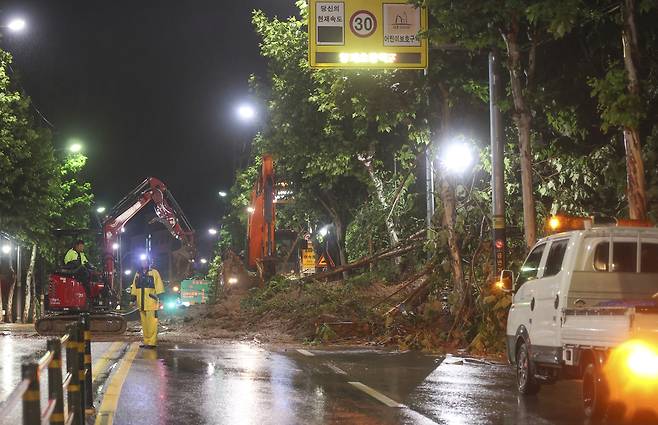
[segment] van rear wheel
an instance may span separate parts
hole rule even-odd
[[[528,348],[524,341],[519,347],[516,354],[516,369],[517,387],[520,394],[527,395],[533,395],[538,393],[540,389],[540,385],[535,376],[535,369],[531,359],[530,358]]]
[[[591,420],[597,421],[602,419],[607,413],[609,404],[607,384],[603,375],[593,362],[589,362],[584,370],[582,387],[583,395],[583,404],[585,416]]]

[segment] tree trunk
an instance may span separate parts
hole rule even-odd
[[[377,176],[372,163],[372,159],[374,155],[374,148],[372,148],[367,157],[361,155],[359,158],[368,172],[373,184],[377,198],[384,210],[389,210],[389,204],[386,199],[383,182],[379,176]],[[399,238],[397,229],[390,213],[385,219],[385,223],[389,236],[389,240],[392,247],[397,245],[399,242]]]
[[[629,206],[629,214],[631,219],[646,220],[647,216],[647,206],[644,170],[639,129],[627,126],[623,130],[626,154],[627,174],[627,195]],[[625,0],[624,19],[622,38],[625,67],[628,79],[628,90],[631,95],[638,98],[641,96],[638,72],[639,52],[637,30],[635,20],[635,0]]]
[[[15,270],[13,269],[13,265],[10,265],[10,272],[12,276],[12,282],[9,289],[7,301],[7,308],[6,310],[7,322],[13,323],[13,302],[17,276]]]
[[[342,220],[337,210],[334,206],[336,202],[333,202],[332,197],[327,194],[327,201],[323,200],[321,196],[317,198],[331,217],[335,228],[337,243],[339,254],[339,259],[341,266],[348,265],[344,243],[345,237],[345,231]],[[343,272],[343,278],[346,279],[350,276],[347,270]]]
[[[533,189],[533,180],[531,138],[532,117],[526,101],[523,84],[523,75],[520,46],[518,40],[519,29],[517,20],[513,19],[509,29],[502,34],[506,44],[511,88],[514,106],[514,121],[518,131],[523,203],[525,240],[528,250],[536,243],[536,210]],[[535,57],[530,57],[530,63],[535,67]]]
[[[34,273],[36,260],[37,250],[37,245],[33,243],[30,262],[26,278],[26,289],[24,311],[22,312],[23,318],[23,323],[28,323],[30,319],[30,315],[31,303],[34,292]]]

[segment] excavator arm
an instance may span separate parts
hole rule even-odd
[[[114,263],[113,246],[116,242],[125,224],[131,220],[135,215],[150,203],[153,203],[157,219],[167,228],[174,238],[180,240],[192,258],[195,254],[194,230],[173,196],[164,183],[157,178],[149,177],[136,187],[117,204],[112,209],[103,223],[103,232],[105,259],[104,271],[110,287],[114,289]]]

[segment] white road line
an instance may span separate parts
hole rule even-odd
[[[347,372],[344,371],[338,367],[330,363],[324,363],[325,365],[326,366],[336,373],[342,375],[347,375]]]
[[[360,382],[347,382],[351,385],[374,398],[389,407],[398,408],[403,408],[407,406],[399,403],[384,395],[370,387]]]
[[[314,354],[304,349],[297,349],[297,351],[301,354],[305,356],[309,356],[310,357],[315,356]]]

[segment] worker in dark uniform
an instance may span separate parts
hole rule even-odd
[[[74,272],[74,278],[78,281],[82,283],[89,298],[91,293],[91,277],[93,269],[84,252],[84,241],[80,240],[77,240],[72,247],[66,254],[64,258],[64,268]]]
[[[147,258],[141,261],[141,266],[134,277],[131,289],[131,295],[136,298],[142,326],[144,343],[141,347],[152,349],[156,348],[157,344],[158,311],[159,307],[159,295],[165,292],[163,283],[159,273],[155,268],[151,267]]]

